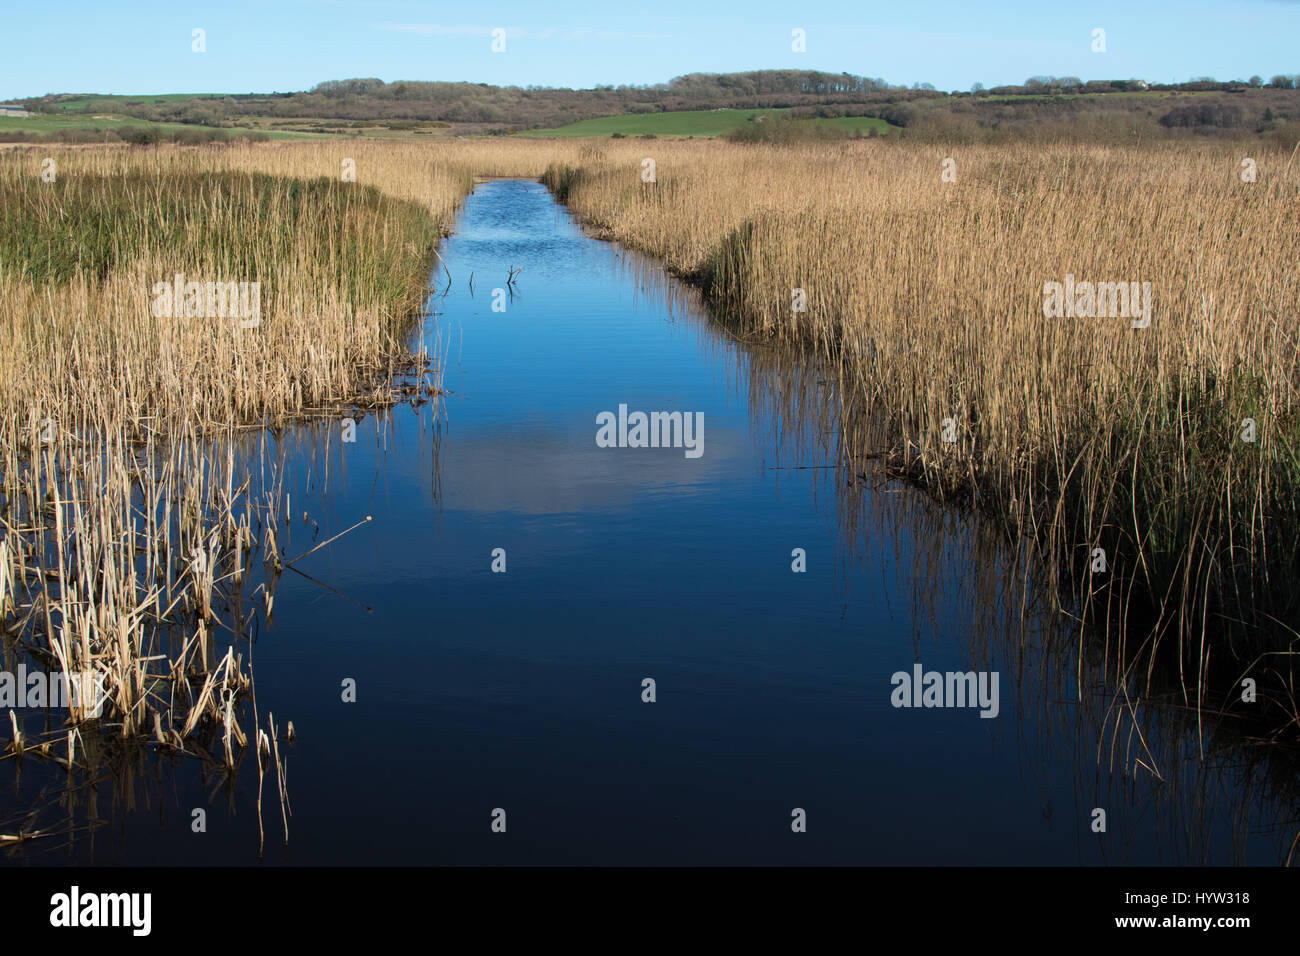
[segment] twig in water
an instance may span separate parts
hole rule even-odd
[[[371,521],[373,516],[367,515],[365,519],[324,541],[290,561],[283,563],[283,567],[289,567],[293,564],[320,549],[360,526]]]

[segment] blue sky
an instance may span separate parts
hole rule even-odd
[[[1200,76],[1230,79],[1300,73],[1300,8],[1298,0],[1199,0],[1073,4],[1018,0],[982,5],[965,0],[791,3],[682,0],[428,3],[393,0],[241,0],[209,4],[54,0],[7,4],[0,16],[4,57],[0,65],[0,98],[71,92],[125,93],[295,91],[327,79],[366,76],[395,80],[464,80],[497,84],[578,86],[660,82],[684,73],[780,68],[806,68],[882,77],[892,83],[930,82],[941,89],[968,89],[976,80],[990,86],[1044,74],[1092,79],[1133,78],[1174,82]],[[191,30],[205,29],[207,52],[191,52]],[[491,52],[491,30],[506,29],[506,52]],[[791,30],[806,30],[806,53],[791,51]],[[1092,53],[1092,30],[1106,30],[1106,53]]]

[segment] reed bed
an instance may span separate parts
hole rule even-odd
[[[51,670],[96,672],[108,695],[102,715],[71,708],[64,725],[31,731],[12,715],[11,759],[35,752],[75,767],[78,735],[90,727],[185,753],[201,747],[230,770],[247,748],[272,759],[287,834],[287,801],[274,729],[239,725],[253,686],[242,636],[271,613],[289,515],[274,461],[234,451],[255,430],[437,394],[439,357],[412,350],[417,317],[439,275],[435,248],[476,179],[540,176],[592,230],[659,257],[671,271],[703,284],[747,337],[782,339],[813,351],[837,377],[843,466],[883,460],[891,472],[996,517],[1007,536],[1034,542],[1062,611],[1077,620],[1081,651],[1124,687],[1176,686],[1192,707],[1250,675],[1283,715],[1259,731],[1267,739],[1296,738],[1293,649],[1300,609],[1290,584],[1297,572],[1297,324],[1300,169],[1293,154],[1260,148],[1257,182],[1242,183],[1236,146],[980,146],[953,151],[877,141],[780,147],[701,142],[480,141],[395,144],[338,140],[209,148],[10,150],[0,161],[0,622],[6,666],[24,653]],[[1149,327],[1135,329],[1126,318],[1045,318],[1043,286],[1071,274],[1081,281],[1151,282],[1156,306]],[[260,322],[154,315],[154,288],[180,274],[188,280],[259,283]],[[40,177],[46,155],[58,164],[54,183]],[[956,182],[942,181],[945,158],[955,160]],[[1242,441],[1243,419],[1255,421],[1255,441]]]
[[[276,724],[257,720],[248,630],[270,619],[290,515],[275,462],[242,446],[251,432],[360,408],[430,400],[440,388],[439,355],[413,349],[439,242],[480,167],[448,156],[360,146],[345,152],[315,148],[84,150],[54,153],[57,176],[41,179],[43,151],[15,151],[0,157],[0,397],[0,625],[6,669],[26,660],[48,674],[89,675],[102,693],[79,698],[66,677],[63,717],[9,711],[8,760],[36,756],[88,774],[86,734],[108,735],[215,762],[233,774],[245,750],[257,753],[260,786],[263,771],[274,774],[287,839],[287,800]],[[256,283],[255,313],[190,314],[160,304],[159,291],[175,281],[225,284]],[[340,173],[346,158],[356,172],[351,182]]]
[[[1246,676],[1268,686],[1281,715],[1263,735],[1294,740],[1298,731],[1293,650],[1300,610],[1293,586],[1298,567],[1297,304],[1300,300],[1300,164],[1293,153],[1262,147],[1254,153],[1257,181],[1243,182],[1240,148],[1220,145],[1010,145],[947,149],[872,141],[790,148],[678,142],[609,145],[579,163],[553,163],[544,180],[592,230],[657,256],[675,273],[697,281],[738,321],[741,334],[797,341],[829,358],[844,386],[843,445],[861,459],[876,457],[944,499],[977,507],[1002,522],[1008,535],[1037,542],[1063,611],[1098,638],[1114,680],[1146,688],[1174,673],[1186,701],[1200,708],[1212,683],[1234,695]],[[1070,276],[1092,282],[1151,282],[1155,306],[1150,326],[1135,329],[1129,318],[1045,318],[1044,286]],[[654,160],[654,182],[643,179],[646,158]],[[795,311],[795,289],[803,289],[805,310]]]

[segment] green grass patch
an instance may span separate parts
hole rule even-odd
[[[226,94],[169,93],[163,94],[120,95],[116,94],[89,94],[60,97],[56,98],[55,105],[60,111],[67,112],[87,111],[92,112],[119,112],[130,106],[147,105],[170,105],[191,100],[198,102],[215,99],[224,99]]]
[[[0,117],[0,141],[7,133],[24,133],[44,136],[69,130],[97,131],[118,130],[124,127],[156,129],[161,134],[171,135],[186,130],[218,130],[233,136],[241,132],[257,131],[263,132],[275,139],[291,139],[314,138],[313,134],[252,127],[218,127],[172,122],[151,122],[120,114],[75,114],[33,114],[26,117]]]
[[[216,266],[219,272],[253,280],[274,278],[301,256],[303,247],[330,251],[315,263],[349,302],[402,302],[427,282],[427,262],[440,239],[439,224],[417,205],[385,196],[375,188],[325,178],[301,180],[263,174],[170,172],[162,175],[134,172],[121,176],[60,176],[54,184],[41,183],[35,177],[0,180],[0,204],[7,225],[0,232],[0,262],[36,283],[63,283],[82,273],[101,279],[136,256],[152,253],[167,256],[180,270],[198,265]],[[377,236],[400,236],[404,241],[375,242]]]
[[[685,137],[690,136],[708,138],[718,137],[750,125],[757,117],[772,118],[781,117],[789,113],[789,109],[720,109],[710,110],[620,115],[582,121],[558,128],[523,131],[515,135],[526,137],[551,138],[627,136]],[[884,120],[867,117],[842,117],[830,119],[822,118],[801,121],[817,125],[828,125],[848,130],[860,129],[864,133],[873,128],[882,133],[891,128]]]
[[[835,118],[817,118],[801,121],[809,123],[815,126],[824,126],[851,132],[857,131],[866,136],[870,130],[874,130],[877,134],[883,135],[897,128],[890,125],[887,121],[874,117],[837,117]]]

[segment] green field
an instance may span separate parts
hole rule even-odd
[[[34,113],[26,117],[0,117],[0,132],[19,131],[44,134],[67,129],[93,130],[114,129],[126,126],[152,128],[168,134],[182,130],[202,130],[218,128],[200,124],[147,120],[128,115],[123,111],[131,107],[144,105],[155,106],[191,101],[200,104],[207,100],[224,100],[225,94],[170,93],[133,95],[90,94],[58,97],[56,103],[58,113]],[[276,130],[264,127],[258,118],[241,126],[222,127],[229,135],[250,131],[266,132],[274,139],[314,138],[312,134]]]
[[[95,130],[114,129],[127,126],[155,128],[168,133],[189,129],[209,129],[213,127],[171,122],[152,122],[109,112],[92,114],[33,114],[26,117],[14,117],[0,116],[0,133],[14,131],[44,134],[69,129]],[[273,138],[313,138],[312,134],[293,132],[285,132],[257,127],[251,128],[226,128],[227,133],[233,135],[254,130],[266,132]]]
[[[816,118],[807,121],[813,124],[829,126],[847,130],[859,130],[865,135],[869,129],[875,129],[877,133],[883,135],[894,129],[888,122],[882,119],[871,117],[838,117],[834,118]]]
[[[786,116],[790,109],[773,108],[769,109],[726,109],[627,114],[591,119],[556,128],[525,130],[514,135],[538,138],[608,137],[617,134],[631,137],[649,135],[666,138],[697,137],[710,139],[747,126],[754,118]],[[64,129],[100,130],[125,126],[151,127],[167,133],[185,129],[206,129],[210,127],[193,124],[147,121],[124,115],[123,108],[188,100],[221,99],[209,94],[164,94],[141,96],[96,95],[72,96],[57,101],[60,112],[36,114],[26,117],[0,117],[0,133],[16,130],[45,134]],[[273,138],[311,138],[340,135],[403,139],[416,137],[449,135],[450,124],[429,122],[413,123],[418,129],[393,129],[383,120],[372,121],[373,125],[340,120],[254,116],[243,118],[238,126],[226,128],[231,135],[249,129],[268,133]],[[852,131],[886,133],[894,128],[882,119],[866,117],[811,118],[800,122]],[[321,131],[306,131],[316,125]]]
[[[118,95],[96,94],[62,97],[55,102],[59,109],[66,112],[87,111],[110,113],[118,111],[127,106],[172,104],[184,100],[225,99],[225,94],[171,93],[167,94]]]
[[[169,131],[185,128],[185,124],[173,123],[152,123],[121,115],[104,114],[86,115],[34,114],[26,117],[0,117],[0,130],[8,131],[14,130],[45,134],[66,129],[101,129],[116,128],[127,125],[144,127],[149,126]]]
[[[720,109],[710,110],[620,115],[581,121],[558,128],[521,131],[518,136],[542,138],[605,137],[618,133],[628,136],[652,134],[658,137],[716,137],[745,126],[755,116],[779,116],[789,113],[788,109]],[[815,119],[806,121],[820,125],[831,125],[844,129],[859,129],[865,134],[870,128],[885,134],[891,127],[884,120],[865,117],[842,117],[831,119]]]

